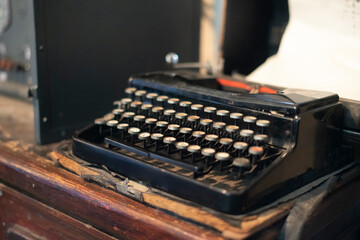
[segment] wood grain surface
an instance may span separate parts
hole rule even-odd
[[[94,184],[86,182],[77,176],[69,172],[54,165],[54,163],[48,160],[24,151],[20,148],[9,148],[0,142],[0,179],[6,184],[17,189],[48,205],[85,223],[89,224],[106,233],[119,238],[136,239],[221,239],[220,234],[214,231],[197,226],[171,216],[165,213],[130,199],[112,191],[103,188]]]
[[[112,240],[115,238],[101,232],[90,225],[83,223],[60,212],[29,197],[2,184],[0,184],[0,190],[1,194],[0,201],[0,206],[1,210],[0,215],[0,222],[2,223],[2,227],[0,231],[0,239],[13,239],[20,236],[24,239],[66,239],[89,240],[99,239]]]

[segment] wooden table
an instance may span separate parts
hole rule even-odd
[[[275,239],[281,236],[285,237],[292,236],[293,240],[300,236],[317,237],[327,236],[316,224],[321,224],[323,229],[330,229],[340,221],[349,221],[338,232],[333,230],[337,237],[344,232],[343,228],[352,231],[359,226],[360,206],[359,178],[355,175],[345,187],[339,188],[340,184],[334,185],[333,193],[327,199],[314,192],[311,200],[318,199],[318,205],[310,211],[310,215],[298,220],[304,227],[292,228],[294,214],[293,209],[302,211],[302,205],[310,200],[294,201],[285,208],[277,208],[262,214],[251,216],[245,221],[239,222],[239,233],[226,231],[226,226],[216,226],[216,218],[211,224],[198,218],[190,220],[190,215],[169,211],[163,211],[131,199],[116,192],[86,181],[75,174],[59,167],[58,163],[47,156],[58,145],[37,146],[34,142],[32,110],[31,104],[9,98],[0,95],[0,220],[1,226],[0,239],[151,239],[212,239],[235,238],[239,239],[251,236],[255,239]],[[345,207],[339,207],[339,202],[347,203]],[[169,209],[169,206],[158,206],[163,209]],[[227,224],[218,219],[219,224]],[[195,209],[195,214],[201,213]],[[295,231],[301,231],[298,235]]]

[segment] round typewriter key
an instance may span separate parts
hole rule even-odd
[[[252,164],[256,164],[260,159],[263,154],[264,150],[263,151],[263,147],[259,146],[251,146],[248,151],[251,156],[252,154]]]
[[[220,116],[220,122],[224,122],[224,118],[228,116],[229,116],[229,111],[227,110],[217,110],[216,115]]]
[[[163,96],[158,96],[156,99],[157,101],[161,103],[162,107],[165,107],[165,104],[169,98],[168,96],[162,95]]]
[[[195,115],[192,115],[188,116],[187,120],[190,122],[196,122],[201,118],[199,116]]]
[[[160,128],[160,132],[163,133],[164,133],[164,131],[167,127],[168,126],[168,122],[164,121],[157,121],[156,124],[157,127]]]
[[[146,96],[146,98],[150,99],[153,100],[151,99],[155,99],[159,96],[158,95],[157,93],[148,93]]]
[[[213,125],[214,128],[217,129],[224,129],[226,125],[226,123],[222,122],[214,122]]]
[[[188,115],[187,113],[176,113],[175,116],[175,118],[182,120],[186,118]]]
[[[140,101],[134,101],[130,103],[130,106],[133,108],[139,108],[142,104],[142,102]]]
[[[209,146],[211,147],[216,143],[214,142],[218,141],[219,137],[218,135],[212,134],[209,134],[205,135],[205,140],[209,141]]]
[[[201,153],[203,156],[210,157],[215,155],[216,151],[215,149],[211,148],[203,148],[201,151]]]
[[[178,131],[180,129],[180,125],[176,124],[169,124],[168,127],[169,130],[174,131]]]
[[[164,111],[164,115],[166,116],[168,121],[171,122],[172,122],[173,117],[176,113],[176,111],[172,109],[168,109]]]
[[[243,116],[243,114],[241,113],[231,113],[230,116],[231,119],[241,119]]]
[[[195,131],[191,134],[195,137],[198,138],[203,138],[205,136],[205,132],[201,131]]]
[[[157,119],[153,118],[146,118],[145,121],[146,124],[155,125],[157,121]]]
[[[222,148],[223,151],[226,151],[231,144],[233,143],[233,139],[229,138],[220,138],[219,143],[223,145]]]
[[[231,113],[230,116],[231,119],[234,119],[234,125],[238,125],[237,126],[239,125],[239,121],[242,119],[243,115],[242,113]]]
[[[160,118],[164,109],[163,107],[154,107],[153,106],[152,111],[155,115],[156,118]]]
[[[262,127],[268,127],[270,124],[270,122],[271,121],[267,120],[260,119],[256,121],[256,125]]]
[[[143,132],[139,134],[138,137],[140,140],[146,140],[150,138],[151,134],[147,132]]]
[[[175,146],[176,146],[177,149],[182,150],[187,149],[187,148],[189,145],[189,143],[185,142],[176,142]]]
[[[205,137],[206,140],[211,141],[217,141],[219,139],[218,135],[212,134],[207,134]]]
[[[143,104],[141,107],[142,112],[147,116],[148,116],[150,111],[153,107],[153,105],[151,104]]]
[[[163,112],[164,108],[162,107],[153,107],[152,110],[152,112],[156,113],[160,113]]]
[[[94,120],[94,124],[98,126],[99,132],[100,137],[103,133],[103,127],[106,123],[106,120],[103,118],[97,118]]]
[[[152,104],[154,104],[154,100],[158,97],[158,94],[156,93],[148,93],[146,96],[146,98],[150,99]]]
[[[180,159],[183,159],[183,154],[184,150],[186,150],[189,145],[189,143],[185,142],[176,142],[175,145],[176,148],[179,149],[180,153]]]
[[[191,106],[192,102],[188,101],[181,101],[179,104],[179,106],[184,107],[186,108]]]
[[[249,159],[245,158],[235,158],[233,161],[233,166],[241,168],[249,168],[251,165]]]
[[[181,129],[180,127],[180,132],[184,134],[188,134],[192,133],[192,129],[187,127],[182,127]]]
[[[191,109],[195,111],[196,115],[199,115],[199,110],[200,112],[203,108],[203,105],[199,104],[192,104],[191,107]]]
[[[156,124],[157,127],[159,127],[163,128],[168,126],[168,122],[164,121],[157,121]]]
[[[245,116],[243,119],[244,122],[249,123],[254,123],[255,122],[257,118],[253,116]]]
[[[141,131],[140,129],[135,127],[132,127],[128,129],[128,132],[131,136],[131,144],[134,144],[135,140],[135,136],[137,136]]]
[[[121,103],[124,104],[129,104],[133,101],[132,100],[131,98],[123,98],[122,100],[121,98]]]
[[[115,118],[115,120],[119,120],[121,116],[121,115],[124,111],[125,110],[121,109],[117,108],[119,109],[115,109],[111,112],[114,114]]]
[[[167,143],[167,153],[170,154],[171,148],[173,145],[174,144],[175,144],[177,139],[174,137],[164,137],[163,141],[166,145]]]
[[[230,154],[226,152],[218,152],[215,154],[215,158],[218,160],[222,161],[226,161],[230,159]]]
[[[247,124],[247,128],[250,129],[252,124],[256,122],[257,118],[253,116],[245,116],[243,119],[243,121]]]
[[[205,132],[206,134],[209,130],[209,126],[212,126],[210,125],[214,122],[213,121],[212,119],[201,119],[200,122],[200,124]]]
[[[219,144],[226,145],[227,146],[232,144],[233,142],[234,141],[230,138],[220,138],[219,142],[221,143]]]
[[[130,124],[130,120],[135,116],[135,113],[133,112],[127,112],[123,113],[123,118],[126,119],[128,124]]]
[[[127,129],[129,128],[129,124],[125,123],[120,123],[117,125],[117,129],[121,130],[120,131],[120,139],[123,139],[124,138],[124,134]]]
[[[200,117],[196,115],[192,115],[187,117],[187,121],[191,123],[191,127],[194,129],[196,128],[196,124],[200,119]]]
[[[155,124],[156,126],[157,119],[153,118],[146,118],[145,121],[146,124],[149,125],[149,132],[152,133],[153,127]]]
[[[133,94],[137,91],[137,89],[133,87],[129,87],[125,89],[125,93],[132,95]]]
[[[140,128],[142,122],[143,123],[145,121],[146,117],[142,115],[136,115],[134,116],[134,120],[137,124],[137,127]]]
[[[201,121],[200,119],[200,124],[204,126],[208,126],[212,124],[213,122],[213,120],[211,119],[202,119]]]
[[[131,135],[137,135],[142,131],[138,128],[136,127],[132,127],[128,129],[128,133]]]
[[[244,150],[248,147],[248,143],[244,142],[235,142],[233,145],[234,148],[238,150]]]
[[[188,145],[187,151],[193,153],[200,153],[201,147],[198,145],[190,145],[189,147]]]
[[[113,113],[108,113],[104,115],[103,118],[105,121],[114,120],[114,116],[115,117]]]
[[[111,120],[107,121],[106,125],[110,127],[115,127],[118,123],[118,121],[116,120]]]
[[[260,119],[256,121],[256,124],[259,128],[260,126],[260,133],[263,134],[265,133],[265,128],[269,127],[270,125],[270,121],[268,120]]]
[[[135,96],[138,97],[139,97],[139,101],[142,101],[144,96],[145,96],[147,92],[144,90],[139,90],[135,92]]]
[[[254,140],[259,143],[266,142],[268,140],[268,136],[264,134],[258,134],[254,135]]]
[[[229,134],[230,132],[230,137],[233,138],[235,134],[233,134],[239,130],[239,127],[234,125],[228,125],[226,126],[226,130]]]
[[[169,99],[168,100],[168,104],[172,106],[172,109],[174,109],[174,108],[178,103],[179,105],[180,100],[177,98],[171,98]]]
[[[164,111],[164,115],[169,116],[174,116],[176,112],[176,111],[172,109],[168,109]]]
[[[175,143],[177,139],[174,137],[164,137],[163,142],[167,144],[174,144]]]
[[[183,112],[187,112],[187,110],[192,104],[192,102],[188,101],[181,101],[179,104],[179,106],[183,108]]]
[[[189,147],[188,145],[187,151],[191,153],[192,160],[193,164],[195,160],[197,154],[200,153],[201,147],[197,145],[190,145]]]
[[[129,124],[125,123],[120,123],[117,125],[117,129],[121,130],[125,130],[129,128]]]
[[[143,104],[141,107],[142,110],[149,110],[153,108],[153,105],[151,104]]]
[[[151,134],[151,139],[155,140],[158,141],[156,140],[161,140],[163,138],[163,134],[159,133],[155,133]]]
[[[243,174],[243,172],[250,169],[251,165],[250,160],[246,158],[235,158],[233,161],[232,165],[234,166],[234,172],[237,172],[237,176],[236,174],[235,178],[238,179],[242,178]]]
[[[205,167],[204,165],[205,169],[211,161],[213,156],[215,155],[216,151],[215,149],[211,148],[203,148],[201,151],[201,153],[204,157],[205,155]]]
[[[212,114],[214,114],[215,113],[217,109],[215,107],[211,107],[209,106],[204,108],[204,112],[208,114],[208,118],[211,119],[212,118]]]
[[[155,141],[155,151],[158,151],[159,146],[160,142],[163,138],[163,134],[159,133],[154,133],[152,134],[151,135],[151,139]]]
[[[220,163],[220,171],[222,171],[226,163],[226,162],[230,160],[230,154],[226,152],[217,152],[215,155],[215,159],[219,161]]]
[[[98,125],[102,125],[106,124],[106,120],[103,118],[96,118],[94,121],[95,124]]]
[[[129,110],[130,102],[131,104],[132,100],[131,98],[124,98],[122,99],[121,100],[122,107],[125,111]]]
[[[214,122],[213,124],[213,128],[216,129],[218,135],[220,136],[223,129],[225,128],[226,124],[227,123],[221,122]]]
[[[247,150],[248,144],[249,143],[243,142],[236,142],[233,144],[233,148],[236,149],[237,153],[237,156],[240,157],[244,151],[246,148]]]
[[[202,131],[195,131],[192,133],[193,137],[197,138],[196,139],[196,143],[199,145],[201,141],[204,137],[206,133]]]
[[[184,134],[184,141],[187,141],[188,137],[192,132],[192,129],[187,127],[184,127],[180,128],[180,133]]]
[[[240,136],[244,138],[251,138],[249,137],[253,136],[254,132],[253,130],[247,129],[242,129],[240,132]]]
[[[143,148],[146,149],[147,149],[146,141],[150,138],[151,134],[147,132],[143,132],[138,134],[138,139],[142,141],[143,141]]]

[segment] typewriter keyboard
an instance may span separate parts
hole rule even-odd
[[[212,106],[207,106],[190,99],[182,99],[130,87],[124,90],[129,97],[114,102],[115,108],[110,116],[110,120],[102,118],[96,119],[95,123],[99,136],[103,136],[104,140],[102,146],[114,151],[135,156],[142,161],[165,170],[187,177],[223,190],[239,190],[244,186],[243,182],[259,173],[283,152],[283,149],[270,144],[271,140],[266,131],[272,123],[265,119],[258,119],[254,116],[246,115],[240,112],[233,112]]]

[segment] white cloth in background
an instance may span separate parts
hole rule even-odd
[[[275,56],[271,57],[246,78],[249,80],[292,88],[299,88],[332,92],[337,93],[344,98],[360,100],[360,1],[354,0],[289,0],[290,21],[284,34],[278,53]]]

